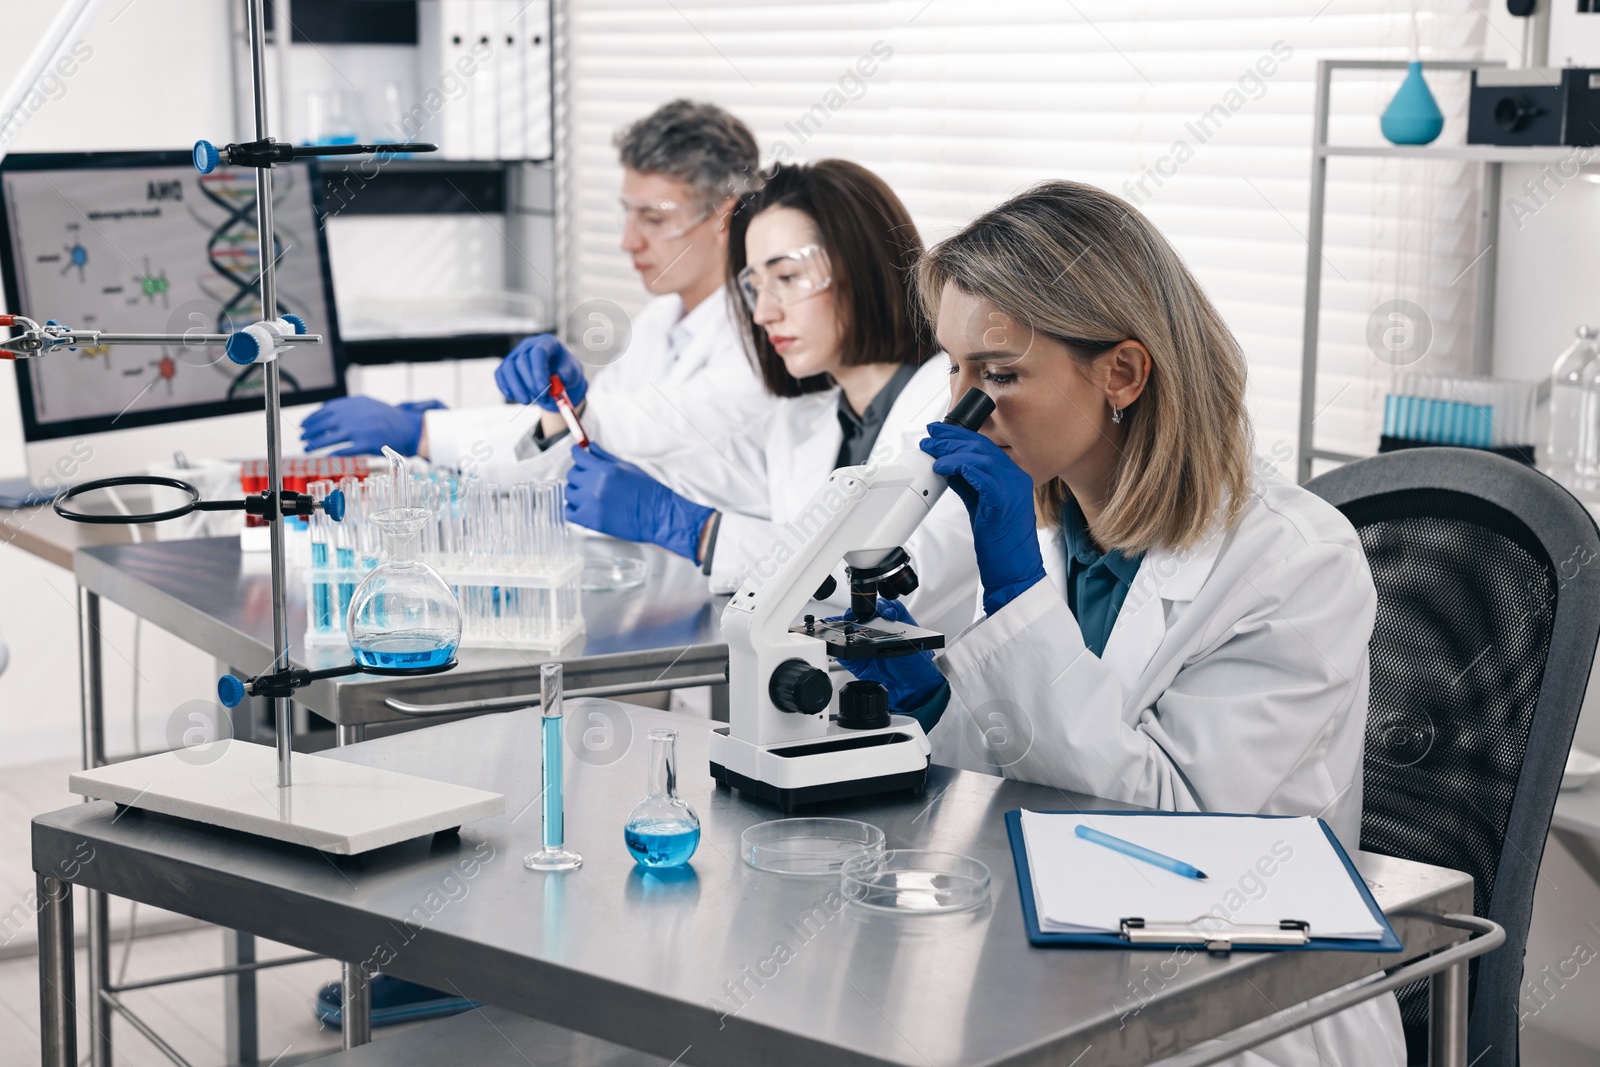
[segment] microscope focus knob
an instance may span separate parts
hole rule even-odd
[[[832,697],[832,688],[826,671],[819,669],[799,658],[784,660],[773,673],[769,687],[769,694],[774,704],[782,711],[801,714],[816,714],[826,709]]]
[[[838,725],[846,729],[881,729],[890,726],[889,697],[885,686],[877,682],[858,679],[845,684],[840,691]]]

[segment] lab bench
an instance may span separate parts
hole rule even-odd
[[[503,710],[538,692],[540,662],[561,660],[569,693],[615,695],[702,685],[713,686],[713,717],[725,718],[727,653],[716,621],[725,598],[712,598],[699,567],[658,547],[613,544],[646,560],[647,580],[641,587],[611,592],[585,592],[581,601],[587,632],[558,652],[465,647],[458,652],[459,667],[441,675],[411,678],[358,675],[319,680],[296,692],[294,700],[337,726],[341,743],[360,739],[367,724],[457,712]],[[94,546],[75,553],[85,685],[83,728],[89,766],[105,763],[98,605],[102,597],[159,626],[246,675],[269,669],[272,660],[270,575],[265,554],[242,553],[235,538]],[[348,646],[305,645],[304,584],[292,573],[287,583],[291,664],[315,670],[350,662]],[[249,736],[249,720],[243,715],[235,719],[236,736]]]
[[[76,1064],[71,892],[75,887],[121,896],[449,991],[674,1062],[702,1067],[813,1063],[914,1066],[1070,1063],[1077,1067],[1140,1064],[1184,1052],[1181,1062],[1210,1062],[1196,1045],[1243,1027],[1284,1023],[1284,1009],[1434,952],[1439,1025],[1454,1038],[1441,1062],[1464,1063],[1466,968],[1466,933],[1445,916],[1472,912],[1472,879],[1461,872],[1361,852],[1353,859],[1406,948],[1401,953],[1282,952],[1189,953],[1177,967],[1169,950],[1033,948],[1027,942],[1003,814],[1014,808],[1111,808],[1128,806],[981,774],[934,766],[925,793],[831,803],[813,813],[861,818],[883,828],[890,846],[949,850],[981,859],[993,872],[989,902],[963,913],[901,917],[844,903],[835,880],[780,876],[751,869],[739,857],[742,830],[779,813],[715,785],[707,771],[709,722],[624,705],[633,743],[567,761],[565,842],[584,856],[582,869],[552,876],[523,869],[522,857],[539,846],[538,711],[474,717],[335,749],[323,756],[501,792],[506,813],[443,835],[346,858],[95,801],[39,816],[32,825],[33,864],[39,878],[42,1012],[46,1064]],[[624,820],[645,787],[648,728],[679,729],[679,789],[701,817],[704,837],[688,871],[647,874],[635,866],[621,839]],[[365,1040],[364,1019],[347,1018],[347,1032]]]
[[[582,593],[586,632],[557,652],[465,647],[458,651],[459,666],[445,674],[418,678],[359,675],[319,681],[295,692],[294,701],[334,723],[339,746],[362,740],[369,724],[411,721],[423,726],[442,714],[470,714],[525,706],[539,691],[539,664],[552,659],[563,662],[567,694],[616,695],[709,685],[713,718],[727,719],[726,650],[716,621],[726,597],[712,597],[698,566],[658,548],[585,538],[579,544],[589,550],[633,553],[646,562],[646,583],[633,589]],[[242,552],[236,538],[77,545],[72,557],[77,584],[85,767],[106,764],[100,602],[104,597],[215,657],[221,670],[251,676],[269,667],[273,657],[269,560],[264,554]],[[241,972],[229,979],[225,997],[230,1048],[240,1063],[255,1034],[254,939],[245,929],[232,928],[224,934],[225,963]],[[291,572],[287,590],[291,664],[314,670],[350,661],[348,646],[305,646],[304,584]],[[89,893],[90,987],[104,985],[100,961],[110,937],[109,911],[103,894]],[[253,738],[257,701],[247,700],[233,710],[232,737]],[[61,533],[49,519],[69,529],[123,531],[123,527],[77,527],[49,513],[43,533]],[[90,1016],[109,1027],[110,1010],[104,1006]]]

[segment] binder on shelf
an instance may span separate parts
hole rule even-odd
[[[509,160],[520,160],[527,156],[525,85],[524,67],[527,50],[527,37],[537,30],[543,34],[543,27],[524,13],[525,0],[490,0],[496,7],[498,36],[494,43],[495,55],[493,71],[495,82],[495,103],[497,130],[497,158]]]
[[[1269,951],[1314,949],[1374,952],[1399,952],[1403,946],[1336,837],[1321,819],[1287,816],[1121,811],[1014,811],[1005,814],[1028,939],[1035,946],[1196,947],[1216,952],[1238,949]],[[1194,864],[1208,874],[1204,881],[1187,878],[1077,837],[1073,831],[1080,823]]]
[[[438,143],[438,157],[453,159],[473,159],[472,95],[488,77],[487,71],[479,70],[470,78],[464,75],[460,61],[466,60],[465,69],[473,69],[477,61],[471,52],[472,35],[471,0],[424,0],[418,7],[418,46],[419,98],[432,115],[417,137]]]
[[[548,0],[533,0],[526,8],[519,22],[522,51],[524,146],[524,158],[537,160],[550,159],[553,155],[552,124],[551,45],[551,6]]]
[[[469,158],[480,160],[499,159],[498,79],[505,54],[503,43],[505,27],[501,24],[499,0],[466,0],[468,8],[468,38],[470,53],[477,64],[476,72],[467,82],[467,92],[461,103],[468,109],[470,127]]]

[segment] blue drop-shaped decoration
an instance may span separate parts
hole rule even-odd
[[[1440,135],[1444,124],[1444,117],[1422,74],[1421,61],[1410,61],[1404,82],[1380,117],[1380,129],[1385,138],[1395,145],[1423,145],[1431,143]]]

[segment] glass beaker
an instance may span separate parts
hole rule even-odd
[[[452,661],[462,635],[461,613],[454,594],[435,570],[417,560],[418,533],[431,516],[426,508],[394,507],[375,512],[370,519],[379,529],[383,544],[382,560],[358,585],[350,602],[347,624],[350,645],[361,666],[392,670],[436,668]]]
[[[625,825],[624,834],[626,846],[640,866],[648,868],[669,868],[684,865],[695,852],[700,838],[700,823],[692,808],[677,795],[675,759],[676,730],[652,729],[647,736],[650,742],[648,781],[648,795],[632,809]]]

